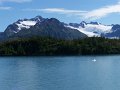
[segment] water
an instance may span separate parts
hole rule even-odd
[[[120,90],[120,56],[82,56],[78,57],[1,57],[0,60],[0,90]],[[93,62],[94,58],[97,61]]]

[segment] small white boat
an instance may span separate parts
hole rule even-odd
[[[94,62],[96,62],[96,59],[93,59],[95,60],[91,60]]]

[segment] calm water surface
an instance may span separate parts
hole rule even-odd
[[[0,90],[120,90],[120,56],[82,56],[78,57],[1,57],[0,60]],[[98,60],[95,62],[91,61],[94,59]]]

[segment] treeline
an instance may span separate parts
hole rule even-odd
[[[31,37],[33,38],[25,38],[13,40],[11,40],[3,42],[0,43],[0,55],[3,56],[13,56],[11,55],[18,56],[36,56],[53,55],[94,55],[103,54],[101,55],[108,54],[120,54],[120,40],[116,39],[108,39],[97,37],[88,38],[77,40],[59,40],[51,38],[35,37]]]

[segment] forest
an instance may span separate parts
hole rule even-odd
[[[25,38],[13,39],[5,41],[0,43],[0,56],[55,56],[74,55],[101,55],[116,54],[120,54],[120,40],[118,39],[109,39],[102,37],[92,37],[83,39],[69,40],[62,40],[46,37],[33,37],[29,38]]]

